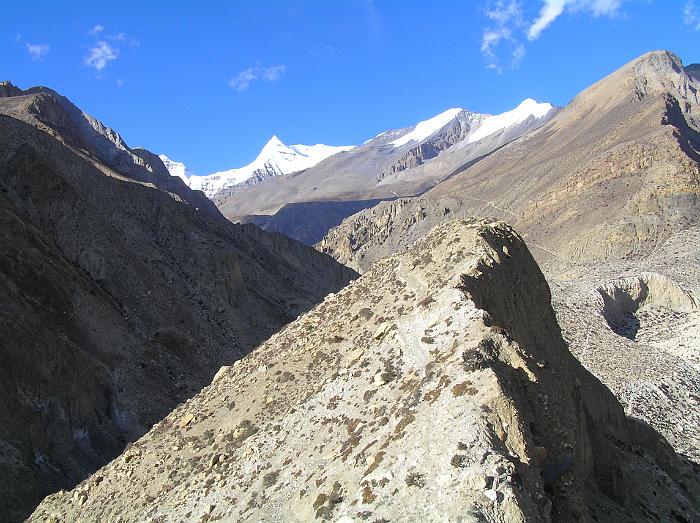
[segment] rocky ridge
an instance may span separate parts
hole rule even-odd
[[[665,51],[642,56],[579,95],[543,127],[511,143],[418,198],[386,202],[350,217],[316,246],[363,273],[382,257],[407,248],[438,224],[474,214],[506,218],[520,230],[552,285],[554,307],[571,351],[616,394],[629,415],[648,422],[672,442],[676,450],[700,461],[700,379],[697,348],[700,343],[700,312],[696,309],[700,294],[699,208],[700,180],[698,174],[698,83],[691,74],[698,66],[683,67],[678,57]]]
[[[168,520],[213,521],[402,520],[523,521],[649,521],[697,518],[698,468],[679,458],[656,432],[625,417],[619,402],[567,350],[550,304],[547,283],[522,240],[505,224],[465,219],[440,226],[406,252],[382,260],[360,278],[287,327],[234,366],[222,368],[209,387],[180,406],[117,459],[71,492],[60,492],[45,499],[29,521],[133,521]]]

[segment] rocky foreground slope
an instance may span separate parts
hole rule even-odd
[[[700,134],[697,65],[683,66],[678,57],[665,51],[646,54],[586,90],[542,127],[509,144],[437,186],[420,199],[399,199],[352,216],[326,236],[317,246],[345,264],[364,272],[380,258],[405,249],[440,223],[475,214],[506,218],[523,234],[552,286],[554,306],[572,352],[617,395],[629,415],[645,421],[664,434],[677,450],[700,462],[700,219]]]
[[[547,282],[521,239],[506,224],[465,220],[439,226],[406,252],[381,260],[360,278],[275,335],[247,357],[217,373],[211,385],[180,406],[112,462],[72,491],[46,497],[29,521],[435,521],[692,521],[698,519],[698,468],[679,458],[657,432],[627,417],[613,395],[568,352],[552,309]]]
[[[348,282],[355,274],[315,250],[278,235],[267,234],[252,226],[236,226],[225,220],[211,202],[169,174],[158,157],[144,149],[130,149],[117,133],[87,115],[55,92],[42,87],[24,91],[6,83],[0,84],[0,420],[0,521],[23,520],[47,493],[72,486],[112,458],[180,403],[207,385],[220,366],[235,361],[287,323]]]

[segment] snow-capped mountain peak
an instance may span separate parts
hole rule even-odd
[[[355,146],[330,146],[322,144],[310,145],[295,145],[287,146],[274,134],[263,147],[257,157],[249,164],[243,167],[218,172],[205,176],[196,176],[191,173],[185,178],[180,174],[182,170],[188,172],[182,163],[170,161],[166,156],[167,161],[163,160],[172,175],[179,176],[193,189],[202,190],[210,198],[219,192],[230,187],[243,183],[255,183],[271,177],[300,171],[311,167],[323,160],[333,155],[353,148]]]
[[[496,115],[487,115],[482,121],[470,134],[468,138],[468,143],[472,143],[505,129],[519,124],[531,117],[538,119],[545,117],[554,107],[548,103],[539,103],[528,97],[515,108],[509,111]]]
[[[189,180],[192,176],[196,176],[193,172],[188,169],[183,163],[172,160],[165,155],[160,153],[159,157],[171,175],[181,178],[185,183],[185,184],[189,185]]]
[[[419,122],[411,131],[390,143],[395,147],[400,147],[412,141],[419,142],[428,137],[446,125],[456,117],[464,109],[458,108],[451,108],[427,120]]]
[[[397,148],[412,142],[418,143],[426,139],[450,123],[454,119],[461,118],[459,113],[464,113],[471,127],[466,143],[471,143],[520,124],[530,118],[539,119],[545,117],[554,107],[548,103],[539,103],[528,97],[512,110],[496,115],[474,113],[460,108],[451,108],[429,119],[419,122],[408,132],[388,143]],[[376,137],[380,137],[386,133],[382,133]]]

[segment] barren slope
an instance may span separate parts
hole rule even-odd
[[[673,443],[676,450],[700,461],[700,370],[697,363],[700,356],[700,274],[698,144],[698,81],[691,73],[698,65],[683,68],[677,57],[665,51],[644,55],[580,94],[548,123],[444,182],[420,199],[387,202],[351,217],[325,237],[318,247],[362,272],[387,254],[404,249],[440,223],[476,213],[509,218],[522,231],[553,287],[555,309],[573,353],[615,393],[629,414],[651,424]]]
[[[445,181],[427,194],[428,198],[463,196],[471,213],[500,216],[514,224],[531,245],[554,252],[566,263],[647,255],[672,234],[700,222],[700,183],[698,166],[700,143],[700,84],[685,72],[679,58],[665,50],[642,56],[583,92],[544,126],[504,147],[475,165]]]
[[[175,410],[121,456],[71,492],[60,492],[45,499],[29,521],[378,521],[627,521],[690,520],[697,519],[698,469],[678,458],[656,432],[627,419],[614,397],[567,351],[552,309],[546,281],[521,239],[504,223],[459,221],[439,227],[409,250],[381,261],[363,276],[291,324],[233,367],[221,369],[210,386]]]
[[[354,274],[327,257],[282,236],[267,234],[252,226],[233,226],[205,199],[159,169],[150,152],[130,150],[114,133],[45,89],[30,95],[5,84],[1,87],[11,96],[0,100],[0,113],[0,418],[0,521],[22,520],[48,492],[72,486],[122,451],[127,442],[137,438],[178,404],[202,388],[222,364],[234,362],[285,324],[349,281]]]

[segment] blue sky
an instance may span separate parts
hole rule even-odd
[[[200,175],[249,163],[273,133],[287,143],[357,144],[389,128],[407,126],[454,106],[482,112],[493,113],[506,111],[528,97],[563,105],[584,88],[640,54],[657,48],[675,51],[686,64],[700,61],[700,0],[535,0],[415,1],[367,0],[211,2],[165,1],[73,2],[4,0],[0,25],[0,75],[23,88],[39,84],[52,87],[122,134],[130,146],[140,145],[183,162]]]

